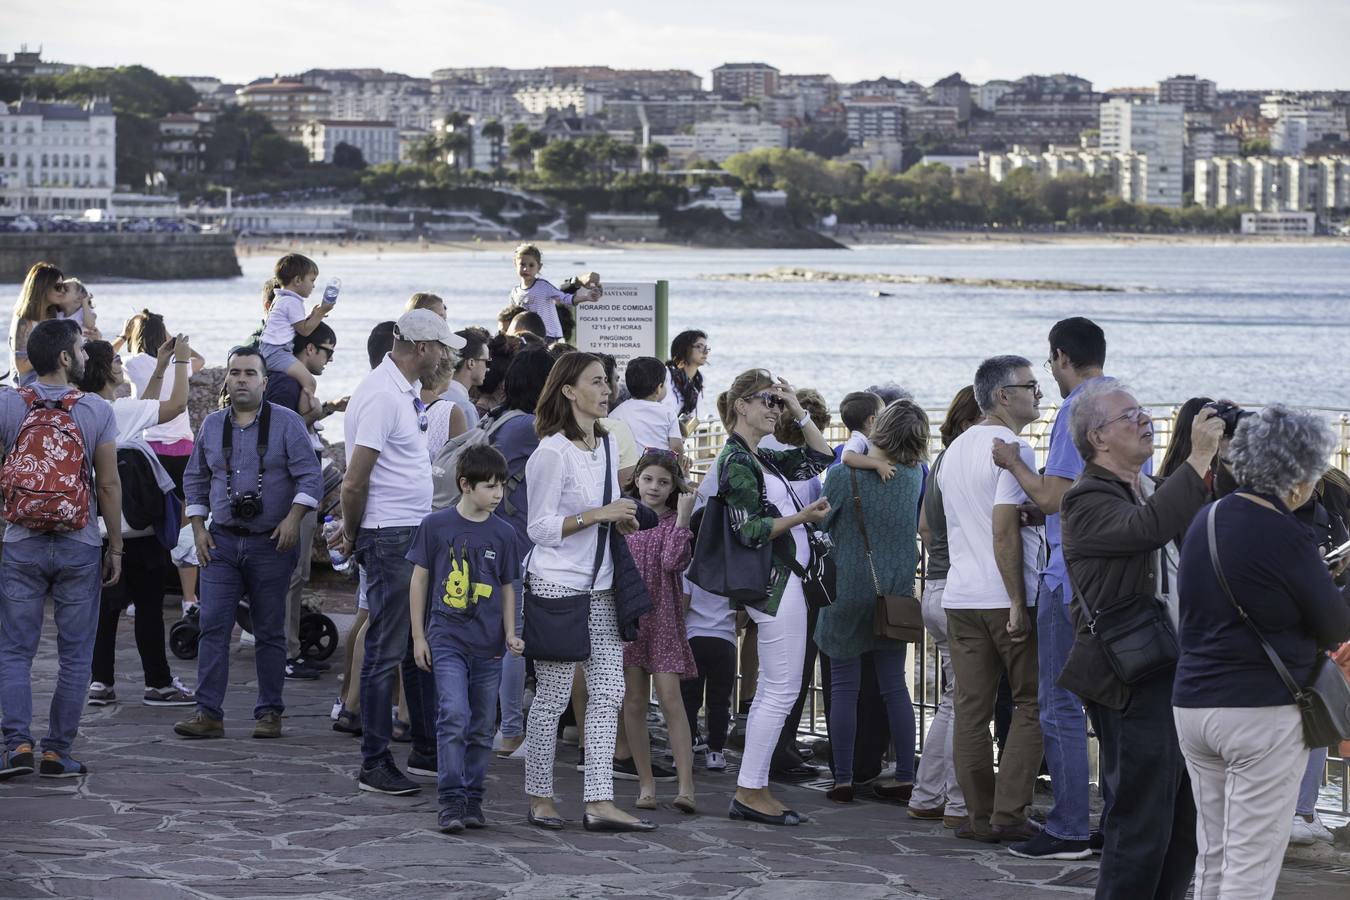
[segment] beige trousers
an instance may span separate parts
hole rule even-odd
[[[1292,823],[1299,785],[1308,758],[1298,711],[1293,705],[1241,708],[1173,708],[1180,747],[1185,757],[1197,810],[1197,861],[1194,886],[1195,900],[1269,900],[1274,894]]]

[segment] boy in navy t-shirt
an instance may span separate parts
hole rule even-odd
[[[492,513],[501,501],[508,474],[506,459],[494,448],[484,445],[465,448],[458,461],[457,480],[462,493],[456,506],[429,514],[422,522],[406,557],[415,564],[409,588],[414,659],[422,670],[434,672],[439,707],[437,719],[439,828],[446,834],[486,826],[482,805],[485,778],[491,754],[504,648],[520,655],[524,643],[514,634],[515,600],[512,582],[521,576],[515,528]]]

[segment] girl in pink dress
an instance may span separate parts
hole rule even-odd
[[[692,740],[680,690],[680,679],[697,676],[697,666],[687,639],[681,575],[690,561],[692,540],[689,522],[695,497],[684,481],[677,456],[668,450],[647,451],[635,465],[632,493],[638,501],[661,516],[658,526],[626,536],[628,545],[650,595],[653,608],[640,619],[638,640],[626,645],[624,653],[625,695],[623,711],[625,730],[639,778],[638,809],[656,809],[656,800],[647,719],[652,681],[667,726],[678,775],[678,795],[673,805],[682,812],[695,813]]]

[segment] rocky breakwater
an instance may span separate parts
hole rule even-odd
[[[704,280],[788,283],[856,282],[878,284],[917,285],[946,285],[1003,289],[1018,289],[1048,291],[1105,292],[1137,291],[1146,289],[1043,279],[986,278],[890,273],[860,273],[824,271],[794,267],[779,267],[764,272],[754,273],[729,273],[700,275]]]
[[[96,232],[74,233],[32,232],[28,233],[0,233],[0,281],[20,282],[32,264],[39,261],[51,261],[67,274],[83,278],[110,277],[162,280],[235,277],[241,274],[232,234]]]

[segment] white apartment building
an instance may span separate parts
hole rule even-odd
[[[1158,102],[1166,104],[1182,104],[1187,111],[1212,110],[1217,106],[1217,88],[1214,81],[1200,78],[1194,75],[1178,75],[1158,82],[1156,93]]]
[[[883,98],[897,102],[901,107],[910,108],[926,105],[929,101],[928,90],[920,83],[882,77],[877,79],[857,82],[846,85],[840,89],[839,96],[842,101],[848,101]]]
[[[552,110],[566,110],[572,107],[578,116],[594,116],[604,109],[604,95],[597,91],[580,85],[567,85],[565,86],[536,86],[521,88],[514,92],[515,99],[526,112],[535,115],[543,115]]]
[[[377,69],[311,69],[300,76],[304,83],[325,89],[329,94],[329,118],[337,120],[353,120],[381,122],[392,122],[400,128],[427,128],[437,113],[434,107],[430,80]]]
[[[713,92],[734,96],[744,99],[753,99],[779,93],[779,69],[767,64],[755,62],[751,63],[727,63],[713,69]]]
[[[905,104],[898,100],[882,96],[861,96],[844,102],[846,130],[851,141],[857,146],[869,139],[901,141],[905,132]]]
[[[1243,207],[1262,213],[1293,212],[1309,212],[1321,215],[1331,211],[1350,211],[1350,156],[1339,155],[1318,157],[1248,157],[1228,156],[1196,161],[1195,170],[1196,203],[1208,208]]]
[[[1143,179],[1142,199],[1134,201],[1167,207],[1181,207],[1184,157],[1184,107],[1180,104],[1151,103],[1112,99],[1100,105],[1100,150],[1110,153],[1139,153],[1146,157],[1146,169]]]
[[[796,95],[801,98],[805,115],[813,117],[823,108],[837,101],[840,86],[833,77],[827,74],[786,74],[779,77],[779,89],[782,94]]]
[[[652,136],[652,142],[666,145],[673,160],[710,159],[719,163],[736,154],[762,148],[786,148],[788,142],[786,129],[774,123],[747,124],[731,122],[699,122],[692,127],[692,133]]]
[[[283,137],[298,143],[303,141],[305,128],[311,121],[331,118],[330,112],[331,94],[327,89],[293,80],[275,79],[270,82],[257,82],[243,88],[238,92],[239,102],[243,107],[256,110],[263,114]]]
[[[1341,141],[1347,138],[1347,114],[1344,108],[1315,107],[1283,105],[1270,133],[1271,147],[1272,152],[1283,155],[1296,156],[1304,153],[1309,144],[1328,139]]]
[[[900,173],[903,162],[903,145],[900,139],[868,138],[860,144],[853,147],[843,156],[839,158],[839,162],[859,164],[868,172],[884,168],[892,173]]]
[[[115,118],[110,102],[100,99],[84,106],[24,100],[15,104],[0,104],[0,211],[10,214],[25,213],[79,213],[87,209],[108,209],[116,182],[116,137]]]
[[[1046,153],[1015,146],[1010,153],[981,153],[979,159],[981,168],[996,182],[1004,181],[1015,169],[1029,169],[1051,179],[1072,173],[1095,177],[1110,178],[1113,192],[1129,203],[1145,203],[1147,171],[1146,155],[1135,152],[1109,152],[1102,150],[1051,147]]]
[[[399,128],[395,123],[387,121],[372,121],[327,119],[310,121],[304,130],[302,141],[313,162],[332,163],[337,146],[344,143],[359,150],[366,164],[371,166],[398,161],[400,149]]]
[[[1013,81],[1005,80],[991,80],[972,89],[972,98],[975,104],[985,111],[993,111],[999,99],[1015,89],[1016,85]]]

